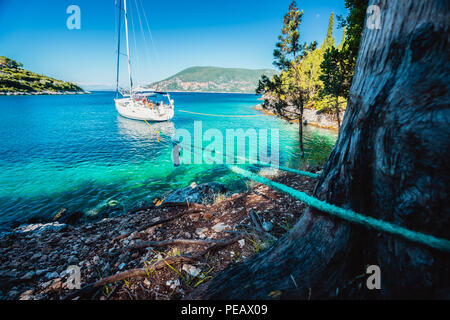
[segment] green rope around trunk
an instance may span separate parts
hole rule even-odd
[[[229,166],[232,171],[242,176],[257,182],[268,186],[273,189],[289,195],[296,199],[301,201],[314,208],[345,220],[362,225],[380,231],[386,232],[420,244],[422,244],[443,251],[450,252],[450,242],[449,240],[437,238],[433,236],[414,231],[377,219],[359,214],[351,210],[341,208],[310,196],[303,192],[294,189],[282,184],[278,183],[236,166]]]

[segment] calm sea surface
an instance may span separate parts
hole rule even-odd
[[[203,131],[213,128],[222,131],[225,138],[225,130],[235,128],[280,129],[280,162],[288,167],[299,168],[301,163],[298,157],[298,125],[287,123],[274,117],[234,118],[212,117],[177,112],[171,123],[154,124],[152,129],[143,122],[130,120],[120,117],[114,109],[113,92],[96,92],[90,95],[60,96],[16,96],[0,97],[0,229],[7,229],[14,224],[27,221],[33,217],[51,218],[62,208],[67,208],[71,211],[81,211],[91,217],[107,211],[109,215],[119,214],[133,207],[151,203],[155,197],[159,197],[172,190],[192,184],[215,181],[225,183],[235,192],[245,185],[240,177],[233,174],[223,165],[184,165],[175,168],[172,161],[172,143],[168,137],[173,136],[176,129],[185,129],[193,133],[194,121],[202,121]],[[260,103],[255,95],[175,93],[171,95],[175,102],[176,108],[200,113],[219,114],[261,114],[251,108]],[[305,134],[305,148],[307,160],[313,163],[323,161],[329,154],[336,139],[336,133],[307,126]],[[161,142],[157,143],[155,130],[161,131]]]

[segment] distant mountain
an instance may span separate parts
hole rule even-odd
[[[226,68],[212,67],[191,67],[180,72],[164,80],[152,84],[147,87],[155,90],[164,91],[201,92],[213,92],[236,93],[255,93],[259,80],[263,74],[270,77],[276,73],[276,70],[266,69],[253,70],[249,69]]]
[[[82,88],[72,83],[59,80],[35,73],[24,69],[22,64],[6,57],[0,55],[0,94],[50,94],[75,93],[84,92]]]

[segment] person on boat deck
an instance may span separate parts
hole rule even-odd
[[[147,99],[148,98],[143,98],[142,103],[143,101],[144,106],[149,107],[153,108],[151,107],[153,107],[152,102]]]

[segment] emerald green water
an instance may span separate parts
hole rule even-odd
[[[288,123],[274,117],[230,118],[204,116],[177,112],[171,123],[154,124],[152,129],[143,122],[125,119],[119,116],[114,107],[112,92],[96,92],[91,95],[63,96],[18,96],[0,97],[0,187],[0,219],[1,229],[6,229],[15,224],[25,222],[34,217],[52,218],[61,208],[67,208],[71,211],[81,211],[90,216],[120,214],[134,207],[151,203],[154,199],[172,190],[187,186],[193,182],[200,183],[215,181],[227,184],[231,191],[237,191],[245,185],[242,179],[229,171],[225,165],[192,164],[175,167],[172,160],[172,141],[176,129],[186,129],[193,134],[194,121],[202,121],[203,132],[214,128],[225,134],[226,129],[279,129],[280,164],[294,168],[301,168],[302,164],[298,156],[298,125]],[[175,100],[176,108],[201,113],[230,115],[243,114],[261,114],[252,108],[260,103],[256,95],[174,93],[171,97]],[[307,161],[313,164],[323,162],[328,156],[336,139],[336,133],[307,126],[305,130],[305,149]],[[161,131],[161,141],[157,143],[155,130]]]

